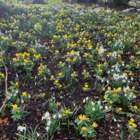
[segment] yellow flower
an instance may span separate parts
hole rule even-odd
[[[102,69],[99,69],[99,72],[102,72]]]
[[[61,86],[63,85],[59,85],[59,88],[63,87]]]
[[[18,108],[17,104],[13,104],[15,105],[12,105],[13,109],[17,109]]]
[[[82,127],[83,132],[84,131],[87,131],[87,128],[86,127]]]
[[[86,72],[85,68],[83,71],[84,72]]]
[[[87,72],[87,75],[89,75],[89,72]]]
[[[115,97],[118,95],[116,94],[114,94],[111,96]]]
[[[138,107],[136,106],[134,106],[134,108],[136,111]]]
[[[98,67],[101,67],[101,64],[99,64]]]
[[[88,85],[86,83],[85,88],[88,88]]]
[[[58,49],[56,52],[57,53],[59,53]]]
[[[62,64],[62,61],[59,61],[59,64]]]
[[[4,73],[1,73],[1,76],[4,77],[5,76]]]
[[[51,79],[55,78],[53,77],[55,76],[51,75]]]
[[[69,114],[69,110],[65,110],[67,111],[64,113]]]
[[[129,75],[132,75],[132,72],[130,72]]]
[[[98,127],[98,125],[95,121],[92,125],[94,128]]]
[[[43,93],[43,96],[45,96],[45,93]]]
[[[134,122],[132,125],[134,128],[137,127],[137,126]]]
[[[134,90],[135,88],[133,85],[132,89]]]
[[[105,97],[105,101],[106,100],[109,98]]]
[[[134,124],[130,121],[129,120],[129,125],[130,125]]]
[[[135,120],[132,118],[129,120],[133,123]]]
[[[110,104],[113,104],[113,101],[110,101]]]
[[[65,116],[65,114],[62,115]]]
[[[112,107],[113,106],[109,106],[110,110]]]
[[[111,87],[108,87],[107,90],[110,91],[111,89]]]
[[[42,74],[42,71],[39,71],[39,74]]]
[[[58,80],[55,80],[55,83],[58,83]]]
[[[73,73],[74,74],[76,74],[75,70]]]
[[[23,92],[21,93],[25,96],[27,93],[28,92]]]
[[[57,105],[59,105],[59,102],[57,102]]]
[[[79,119],[81,120],[85,120],[85,118],[86,120],[85,115],[79,115]]]
[[[62,72],[57,74],[60,76],[62,76]]]
[[[17,82],[14,84],[17,86],[20,84]]]
[[[13,61],[17,60],[15,59],[17,58],[13,58]]]
[[[122,111],[122,108],[119,108],[119,111]]]
[[[133,92],[131,92],[132,97],[133,96]]]

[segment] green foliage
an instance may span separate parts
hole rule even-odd
[[[113,0],[114,4],[121,5],[127,5],[128,4],[130,0]]]

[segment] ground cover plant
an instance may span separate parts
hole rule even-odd
[[[96,139],[100,140],[104,139],[121,140],[134,139],[138,140],[140,137],[140,94],[140,90],[139,86],[140,82],[140,19],[140,9],[128,9],[121,11],[117,11],[103,8],[98,5],[93,5],[87,8],[85,6],[62,3],[58,5],[19,5],[1,2],[11,9],[15,10],[12,12],[5,12],[5,16],[0,19],[0,107],[0,138],[4,140],[8,139],[13,140],[55,140],[60,139],[91,140]]]

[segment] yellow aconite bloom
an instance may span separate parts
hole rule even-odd
[[[95,121],[92,125],[94,128],[98,127],[98,125]]]
[[[111,96],[115,97],[118,95],[116,94],[114,94]]]
[[[4,73],[1,73],[1,76],[4,77],[5,76]]]
[[[107,90],[110,91],[111,89],[111,87],[108,87]]]
[[[86,127],[82,127],[83,132],[84,131],[87,131],[87,128]]]
[[[65,110],[67,111],[64,113],[69,114],[69,110]]]
[[[13,109],[17,109],[18,108],[17,104],[13,104],[15,105],[12,105]]]
[[[122,108],[119,108],[119,111],[122,111]]]
[[[134,128],[137,127],[137,126],[134,122],[132,125]]]
[[[109,98],[105,97],[105,101],[106,100]]]
[[[132,118],[129,120],[133,123],[135,120]]]
[[[102,72],[102,69],[99,69],[99,72]]]
[[[85,88],[88,88],[88,85],[86,83]]]
[[[20,84],[17,82],[14,84],[17,86]]]
[[[114,103],[112,102],[114,101],[110,101],[110,104]]]
[[[58,83],[58,80],[55,80],[55,83]]]
[[[62,73],[58,73],[59,76],[62,76]]]
[[[74,74],[76,74],[75,70],[73,73]]]
[[[81,120],[85,120],[86,119],[85,115],[79,115],[79,119]]]
[[[130,121],[129,120],[129,125],[130,125],[134,124]]]
[[[101,64],[99,64],[98,67],[101,67]]]
[[[42,71],[39,71],[39,74],[42,74]]]
[[[58,49],[57,51],[56,49],[56,53],[59,53]]]
[[[27,93],[28,92],[23,92],[21,93],[25,96]]]
[[[55,76],[51,75],[51,79],[55,78],[53,77]]]
[[[136,106],[134,106],[134,108],[136,111],[138,107]]]
[[[45,93],[43,93],[43,96],[45,96]]]

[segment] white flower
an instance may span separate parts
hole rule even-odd
[[[46,118],[49,117],[50,113],[49,115],[49,112],[46,112],[45,115]]]
[[[109,109],[108,108],[108,106],[105,106],[105,110]]]
[[[100,110],[101,109],[104,107],[100,106]]]
[[[57,116],[55,115],[53,115],[54,120]]]
[[[41,134],[37,133],[37,137],[41,136],[39,135]]]
[[[22,103],[24,103],[24,100],[21,100]]]
[[[90,103],[94,106],[96,104],[93,102]]]
[[[60,114],[57,116],[60,118],[63,116]]]
[[[50,128],[48,127],[45,128],[47,132],[48,132]]]
[[[83,99],[83,103],[85,103],[85,99]]]
[[[87,100],[90,98],[86,97],[86,101]]]
[[[93,106],[92,110],[95,111],[95,108]]]
[[[100,101],[96,102],[99,104],[102,102]]]
[[[47,123],[47,126],[50,126],[51,122],[50,119]]]
[[[17,131],[24,132],[22,131],[27,129],[26,128],[21,126],[18,126]]]
[[[42,116],[42,120],[47,119],[43,116]]]

